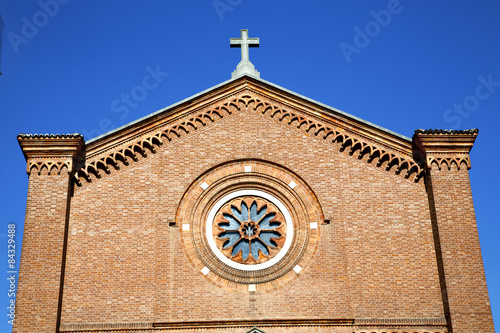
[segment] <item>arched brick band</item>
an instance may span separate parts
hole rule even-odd
[[[402,176],[417,183],[424,176],[425,171],[420,162],[414,161],[411,144],[405,143],[403,148],[391,145],[387,141],[375,139],[369,135],[361,135],[352,129],[350,125],[344,124],[340,121],[329,118],[328,114],[322,116],[318,116],[319,111],[315,109],[309,110],[301,110],[278,102],[265,95],[254,91],[245,90],[231,95],[222,100],[185,113],[170,119],[168,112],[163,116],[168,118],[161,121],[157,118],[157,123],[139,132],[135,135],[103,147],[87,147],[85,158],[78,163],[74,180],[78,186],[83,186],[83,180],[90,182],[139,160],[147,157],[149,153],[155,154],[162,146],[185,135],[225,118],[244,111],[250,110],[284,123],[322,139],[337,145],[340,151],[378,167]]]
[[[224,164],[208,171],[196,179],[185,193],[179,205],[176,215],[176,223],[180,228],[181,243],[186,254],[197,270],[215,284],[226,288],[248,292],[255,286],[256,291],[270,290],[281,286],[290,281],[306,270],[316,251],[319,243],[319,226],[324,220],[323,214],[319,202],[310,188],[301,178],[285,168],[267,162],[256,160],[244,160]],[[290,214],[294,232],[291,245],[284,256],[272,266],[257,270],[241,270],[226,264],[217,257],[211,248],[207,239],[206,226],[208,215],[212,208],[220,199],[229,194],[247,190],[252,190],[267,193],[281,202],[286,208]]]

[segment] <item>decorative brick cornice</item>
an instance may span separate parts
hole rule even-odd
[[[48,175],[55,174],[60,174],[64,171],[71,175],[73,171],[73,161],[75,157],[81,150],[84,144],[83,136],[77,133],[73,134],[57,134],[53,135],[45,134],[19,134],[17,138],[20,146],[27,161],[27,173],[37,172],[39,174],[46,168]]]
[[[358,134],[353,131],[350,127],[339,122],[330,121],[320,116],[306,115],[299,111],[270,102],[261,97],[250,100],[249,103],[254,101],[253,109],[264,114],[302,130],[317,137],[338,145],[341,152],[347,152],[349,156],[353,156],[360,160],[365,159],[367,163],[373,164],[376,166],[403,176],[417,182],[421,179],[424,174],[424,170],[411,156],[410,149],[406,151],[389,143],[388,141],[381,141],[368,133]]]
[[[462,130],[458,131],[454,130],[420,130],[415,131],[413,138],[417,153],[423,154],[427,169],[432,169],[433,165],[440,169],[445,166],[449,171],[454,163],[459,170],[463,163],[469,170],[471,166],[469,154],[472,148],[478,134],[478,129]]]
[[[172,117],[167,121],[160,122],[160,125],[149,125],[142,132],[121,140],[118,144],[109,144],[99,147],[97,151],[91,147],[87,151],[86,159],[79,166],[74,178],[79,186],[82,180],[89,182],[94,178],[101,178],[103,174],[109,174],[113,169],[117,170],[133,162],[138,161],[140,156],[147,157],[149,153],[155,153],[164,144],[174,140],[224,118],[246,110],[253,111],[285,123],[296,128],[337,145],[340,151],[344,152],[353,157],[402,176],[415,182],[419,181],[425,172],[422,166],[413,159],[411,144],[399,142],[395,144],[390,140],[385,141],[378,136],[371,135],[369,130],[359,134],[349,125],[334,119],[329,119],[323,111],[313,110],[308,111],[297,108],[291,105],[284,105],[267,98],[258,92],[246,87],[242,88],[229,95],[224,99],[202,107],[179,117]]]
[[[73,324],[61,324],[59,331],[63,333],[112,332],[162,332],[182,330],[190,330],[194,331],[207,329],[221,331],[238,328],[245,329],[259,327],[266,329],[276,327],[287,327],[292,329],[295,327],[329,327],[348,328],[350,332],[366,332],[367,328],[372,329],[402,333],[411,330],[411,332],[427,332],[446,333],[444,318],[402,318],[388,319],[384,318],[358,319],[351,319],[347,318],[339,319],[317,319],[269,319],[235,320],[196,321],[161,322],[153,323],[121,323]]]

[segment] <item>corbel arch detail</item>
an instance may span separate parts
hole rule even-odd
[[[27,164],[27,174],[35,173],[40,174],[45,170],[48,175],[55,174],[59,175],[63,172],[70,173],[72,169],[72,160],[58,160],[50,159],[48,160],[29,160]]]
[[[339,151],[378,167],[402,176],[414,182],[419,182],[426,170],[411,157],[411,146],[408,154],[397,152],[378,144],[375,144],[364,138],[358,137],[347,129],[321,118],[307,115],[276,103],[272,103],[249,91],[241,93],[237,96],[227,98],[223,101],[166,124],[161,127],[145,133],[140,137],[124,143],[110,150],[100,153],[93,154],[89,159],[80,163],[81,167],[76,170],[74,178],[77,185],[82,185],[82,181],[91,182],[92,178],[101,178],[103,174],[108,174],[143,158],[147,158],[150,153],[155,154],[163,145],[226,117],[242,111],[254,111],[294,127],[309,134],[339,146]]]
[[[372,144],[347,132],[345,129],[337,128],[325,122],[319,121],[289,110],[287,108],[279,107],[268,102],[256,99],[251,99],[249,103],[254,103],[253,108],[254,110],[263,114],[279,120],[315,136],[331,142],[339,144],[339,151],[343,152],[347,152],[349,156],[353,156],[359,159],[366,158],[367,163],[374,163],[376,167],[381,167],[388,171],[392,171],[396,174],[402,174],[406,179],[410,179],[417,182],[422,178],[425,172],[423,167],[414,161],[412,157],[395,153],[378,145]]]
[[[469,155],[446,156],[435,156],[429,155],[431,156],[427,156],[427,165],[430,170],[434,166],[440,170],[444,168],[450,171],[454,164],[459,171],[464,165],[467,169],[471,169],[471,164]]]

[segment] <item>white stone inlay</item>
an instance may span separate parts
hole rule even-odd
[[[205,275],[207,275],[210,271],[211,270],[207,267],[205,267],[200,271]]]
[[[290,187],[293,189],[298,185],[293,181],[292,180],[289,184],[289,188]]]
[[[190,225],[188,224],[183,224],[182,226],[182,230],[185,231],[189,231],[190,229]]]
[[[248,290],[251,292],[255,292],[256,290],[256,286],[255,284],[251,284],[248,286]]]
[[[318,226],[317,222],[314,222],[310,223],[310,228],[313,229],[317,229],[318,227]]]
[[[199,186],[201,186],[203,190],[205,190],[210,186],[205,182],[204,182]]]
[[[252,166],[246,166],[244,167],[245,171],[246,172],[252,172]]]
[[[302,269],[303,268],[298,265],[296,265],[293,269],[297,274],[300,273],[300,272]]]

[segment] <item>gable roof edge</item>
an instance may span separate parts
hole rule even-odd
[[[234,79],[230,79],[221,83],[204,90],[200,92],[190,96],[180,101],[165,107],[161,109],[140,118],[119,127],[98,136],[89,140],[85,141],[86,146],[87,145],[96,141],[100,139],[108,136],[114,133],[134,125],[148,119],[153,117],[170,109],[172,109],[187,102],[203,95],[217,89],[218,88],[237,80],[242,77]]]
[[[315,104],[323,108],[327,112],[341,115],[345,117],[377,129],[381,131],[389,134],[409,143],[411,143],[412,139],[403,135],[390,130],[340,110],[302,95],[273,83],[257,77],[245,75],[240,77],[230,79],[221,83],[211,87],[168,106],[121,126],[89,140],[85,141],[85,145],[88,145],[122,130],[144,121],[164,112],[174,108],[198,97],[202,96],[228,84],[246,77],[261,82],[265,84],[311,103]]]
[[[346,117],[382,131],[395,136],[410,143],[412,142],[412,139],[408,137],[378,125],[343,111],[325,104],[290,90],[282,87],[271,82],[259,78],[251,77],[275,88],[281,90],[294,96],[304,100],[322,107],[328,112],[337,113]]]

